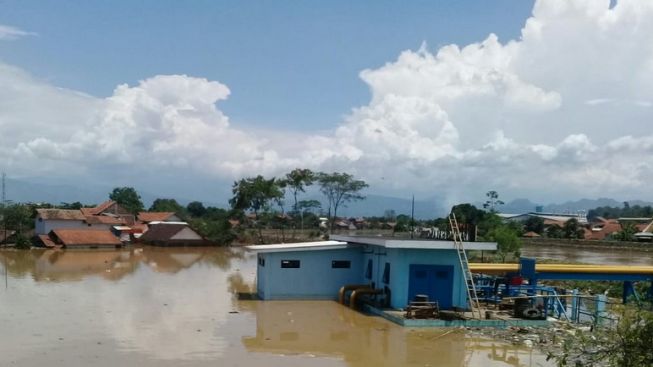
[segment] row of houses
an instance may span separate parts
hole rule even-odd
[[[50,248],[62,247],[67,248],[73,247],[77,248],[118,247],[134,242],[163,246],[191,246],[206,245],[211,244],[173,212],[141,212],[136,215],[131,213],[111,199],[93,208],[82,208],[78,210],[66,209],[37,209],[35,220],[35,234],[40,245]]]
[[[629,218],[607,219],[602,217],[598,217],[590,219],[583,215],[575,214],[560,214],[533,212],[519,214],[506,214],[502,213],[498,214],[503,220],[510,221],[524,222],[532,217],[537,217],[542,219],[545,227],[556,226],[562,228],[570,219],[576,219],[584,232],[584,239],[591,240],[604,240],[624,229],[626,225],[632,225],[637,233],[634,235],[638,240],[649,241],[653,238],[653,233],[650,232],[653,226],[653,218]],[[539,237],[537,233],[527,232],[524,237]]]

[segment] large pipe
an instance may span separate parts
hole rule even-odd
[[[351,296],[350,299],[350,308],[355,309],[356,309],[356,305],[357,297],[361,295],[367,294],[374,295],[379,294],[383,294],[383,290],[381,289],[360,288],[353,291]]]
[[[653,266],[609,265],[585,265],[563,264],[536,264],[536,271],[543,273],[573,273],[596,274],[638,274],[653,275]],[[509,272],[515,272],[519,270],[519,264],[502,264],[480,263],[469,263],[470,270],[475,273],[498,274]]]
[[[344,305],[345,304],[345,300],[346,294],[348,291],[353,291],[357,289],[369,289],[372,287],[368,284],[363,284],[353,285],[349,284],[351,285],[345,285],[340,288],[339,293],[339,303]]]

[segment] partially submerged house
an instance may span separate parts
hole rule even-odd
[[[207,240],[191,228],[190,228],[186,222],[150,222],[148,230],[138,239],[147,244],[158,246],[200,246],[211,245],[211,242]]]
[[[134,224],[134,216],[127,211],[114,201],[109,200],[93,208],[82,208],[78,210],[58,209],[37,209],[37,214],[35,220],[35,231],[37,235],[43,235],[48,234],[54,229],[69,228],[98,230],[99,229],[110,231],[113,226],[120,226]]]
[[[86,218],[80,210],[48,209],[36,209],[35,226],[35,233],[38,235],[45,235],[54,229],[59,228],[71,228],[82,229],[88,227],[87,223],[85,222]]]
[[[77,248],[114,248],[122,246],[122,242],[109,231],[103,230],[75,229],[53,229],[47,236],[41,235],[39,237],[44,244],[48,247]]]
[[[467,308],[467,290],[454,241],[436,241],[432,240],[345,236],[332,235],[330,241],[284,244],[247,246],[247,248],[258,253],[257,282],[258,297],[264,300],[297,299],[313,300],[318,299],[337,299],[340,288],[349,285],[367,285],[385,298],[386,305],[392,308],[403,308],[418,295],[426,295],[430,301],[437,301],[441,309]],[[463,245],[469,250],[496,250],[496,243],[484,242],[467,242]]]

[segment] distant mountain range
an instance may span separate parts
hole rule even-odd
[[[6,178],[6,185],[7,199],[16,202],[46,202],[54,204],[79,201],[84,204],[96,204],[106,200],[113,187],[99,185],[80,187],[73,185],[43,183],[36,180],[21,180]],[[579,211],[585,211],[603,206],[622,207],[624,203],[610,198],[600,198],[596,199],[583,199],[556,204],[552,203],[545,205],[533,202],[528,199],[517,199],[507,202],[496,209],[503,213],[522,213],[535,211],[537,206],[542,206],[543,212],[564,213],[575,213]],[[395,214],[411,215],[411,198],[402,198],[372,194],[368,194],[365,200],[349,203],[338,211],[339,216],[355,217],[360,216],[383,216],[387,210],[394,210]],[[423,199],[416,199],[414,208],[415,218],[420,219],[426,219],[445,216],[451,208],[444,206],[444,200],[437,197]],[[222,203],[214,201],[205,201],[200,198],[191,199],[183,196],[173,196],[180,204],[185,205],[189,202],[195,200],[203,201],[205,205],[225,207],[227,202],[227,197]],[[147,208],[157,198],[170,198],[170,195],[159,195],[155,193],[139,190],[142,199]],[[630,206],[641,205],[653,205],[653,202],[638,200],[628,200]],[[323,198],[316,195],[310,195],[312,199],[323,201]],[[474,205],[481,209],[482,202],[475,202]]]
[[[108,186],[92,186],[80,187],[72,185],[58,184],[50,184],[24,180],[19,180],[8,178],[6,180],[6,198],[12,202],[45,202],[53,204],[80,202],[83,204],[98,204],[108,199],[108,197],[113,188]],[[168,198],[169,196],[161,195],[139,190],[139,194],[146,207],[149,207],[156,198]],[[174,197],[180,204],[184,205],[193,200],[182,197]],[[213,203],[205,202],[205,205],[217,205]]]

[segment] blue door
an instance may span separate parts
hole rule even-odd
[[[409,274],[409,285],[408,302],[412,301],[416,295],[427,295],[430,301],[437,301],[439,305],[440,309],[448,309],[452,308],[453,289],[453,266],[449,265],[425,265],[411,264]]]

